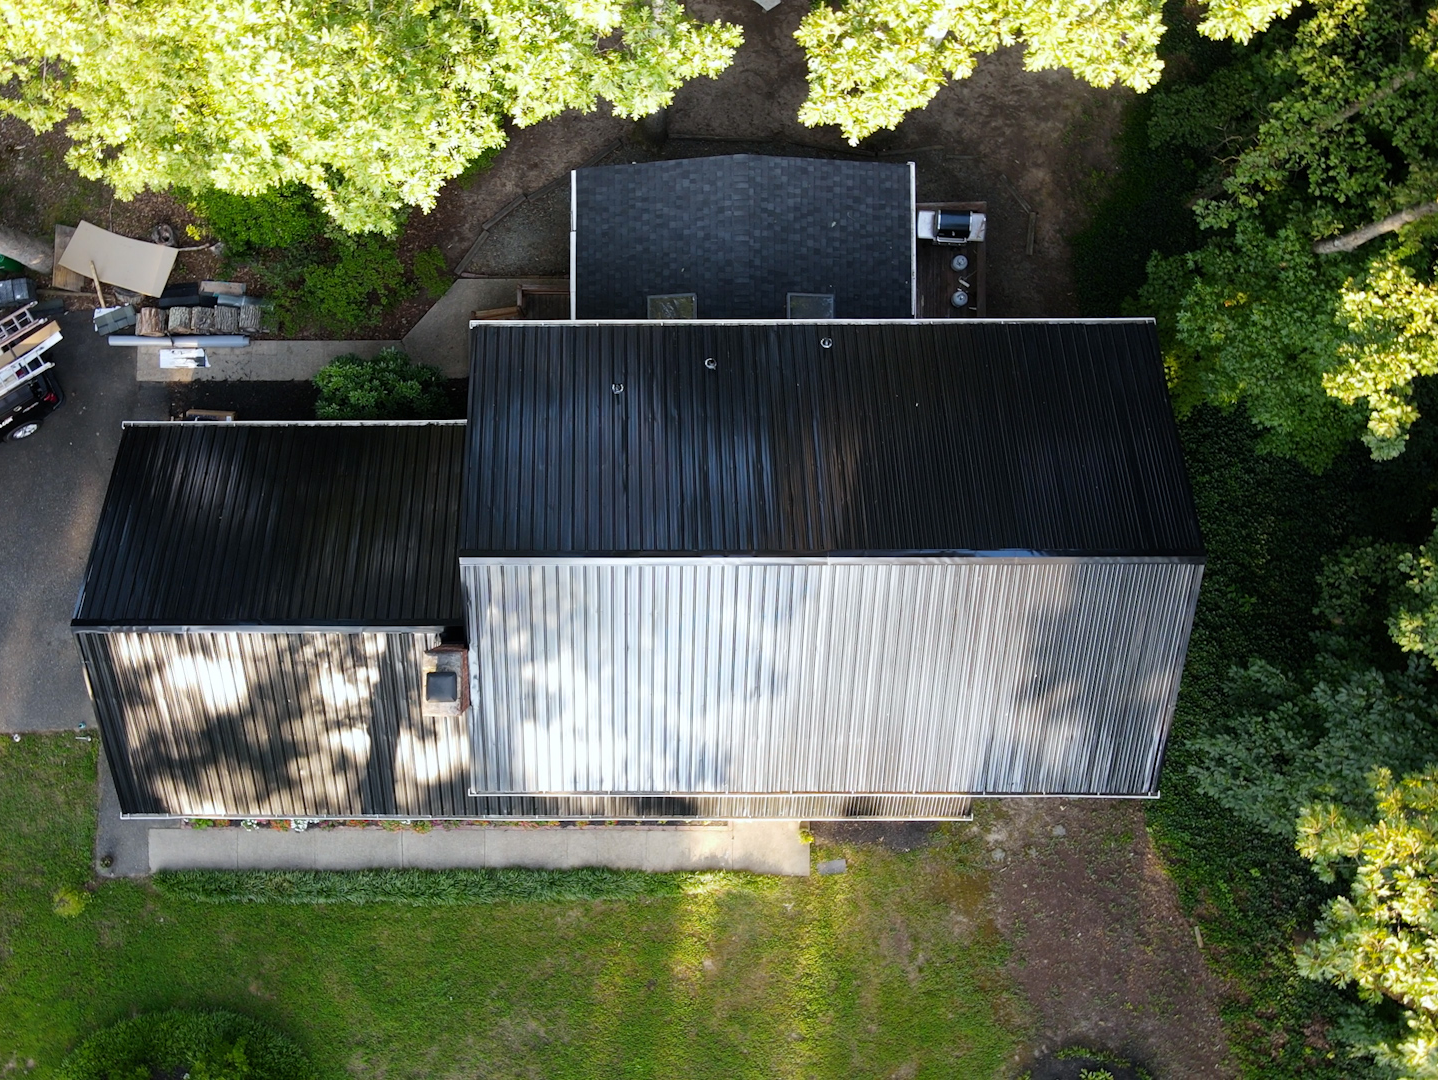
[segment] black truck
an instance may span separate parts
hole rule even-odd
[[[0,438],[11,442],[26,439],[38,431],[43,420],[63,404],[64,394],[47,353],[62,338],[58,324],[34,315],[35,302],[31,302],[0,319]]]

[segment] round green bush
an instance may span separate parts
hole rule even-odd
[[[214,236],[225,244],[228,253],[233,256],[244,256],[260,250],[289,248],[321,236],[327,220],[312,195],[297,185],[289,184],[251,196],[242,196],[212,188],[180,193],[193,211],[205,220]]]
[[[316,418],[323,420],[394,420],[442,418],[449,407],[443,376],[435,368],[414,364],[402,350],[391,347],[382,350],[370,360],[351,353],[337,357],[315,375],[314,382],[320,392],[316,405]]]
[[[63,1080],[168,1080],[186,1075],[191,1080],[316,1080],[318,1074],[291,1040],[255,1020],[224,1011],[196,1012],[173,1010],[126,1019],[87,1038],[62,1062],[58,1075]]]

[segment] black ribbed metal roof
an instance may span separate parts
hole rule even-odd
[[[400,424],[160,424],[127,425],[123,435],[74,618],[76,628],[309,627],[439,627],[463,623],[456,545],[464,426],[460,423]]]
[[[1200,557],[1202,544],[1151,322],[994,322],[956,321],[816,324],[490,324],[473,327],[468,443],[460,547],[465,555],[756,554],[804,556],[1030,552],[1050,554]]]
[[[649,294],[695,293],[700,318],[785,318],[788,292],[834,295],[836,318],[900,318],[912,315],[914,223],[910,167],[906,164],[734,155],[580,169],[575,176],[574,273],[578,318],[645,319]]]

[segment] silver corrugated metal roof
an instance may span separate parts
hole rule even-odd
[[[211,817],[466,817],[470,753],[465,719],[421,716],[420,693],[426,651],[439,641],[431,634],[309,633],[76,633],[124,814]]]
[[[734,795],[1154,794],[1202,572],[1199,559],[934,559],[777,561],[741,558],[722,560],[464,560],[462,574],[470,608],[476,793],[486,794]]]

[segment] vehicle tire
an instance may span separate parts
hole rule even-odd
[[[23,440],[32,436],[39,430],[41,425],[39,421],[30,421],[19,425],[5,435],[5,441],[12,442]]]

